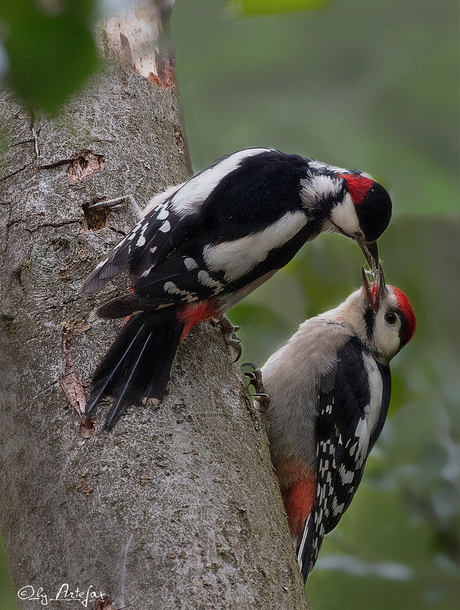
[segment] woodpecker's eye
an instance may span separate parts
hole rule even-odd
[[[388,324],[392,326],[396,324],[397,320],[397,317],[395,313],[391,312],[387,312],[384,317],[384,318],[387,323]]]

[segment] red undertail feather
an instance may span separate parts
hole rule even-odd
[[[289,489],[282,492],[282,497],[286,512],[291,535],[297,547],[302,538],[305,522],[311,511],[315,497],[316,487],[316,483],[315,478],[302,478],[292,485]]]
[[[184,323],[184,327],[180,341],[184,340],[187,335],[193,326],[202,321],[219,316],[219,313],[217,309],[211,305],[210,305],[208,301],[204,301],[197,304],[187,306],[178,313],[178,318]]]

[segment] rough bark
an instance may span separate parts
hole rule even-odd
[[[169,395],[158,409],[132,408],[111,433],[79,429],[85,389],[97,364],[121,325],[96,319],[95,304],[126,289],[124,277],[89,299],[80,295],[80,283],[100,259],[136,221],[129,205],[114,211],[89,212],[86,204],[131,193],[142,206],[153,193],[185,179],[188,173],[180,126],[180,111],[174,89],[163,86],[158,74],[144,76],[114,62],[92,79],[85,91],[72,99],[56,120],[30,117],[9,93],[0,100],[7,150],[3,160],[0,201],[1,276],[0,281],[0,355],[1,487],[0,524],[15,591],[21,591],[18,607],[30,610],[43,607],[44,595],[52,607],[75,607],[63,600],[65,593],[89,596],[87,607],[149,609],[180,608],[303,609],[307,606],[263,429],[244,388],[242,376],[217,327],[201,323],[180,347],[173,369]],[[102,592],[106,601],[94,599]]]

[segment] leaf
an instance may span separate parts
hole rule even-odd
[[[95,0],[69,0],[60,4],[55,12],[48,13],[40,9],[40,5],[33,0],[20,0],[0,6],[0,16],[5,26],[5,47],[8,53],[10,66],[9,79],[10,84],[24,101],[34,109],[54,113],[84,82],[97,66],[97,55],[92,29],[92,17],[95,5]]]

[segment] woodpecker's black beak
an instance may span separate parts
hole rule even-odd
[[[362,279],[364,295],[368,307],[373,309],[376,313],[379,310],[380,304],[383,299],[385,291],[385,282],[382,265],[378,262],[377,274],[371,288],[369,284],[365,270],[362,267]]]
[[[379,261],[377,241],[372,242],[368,242],[358,239],[356,240],[362,251],[371,270],[377,270],[379,266]]]

